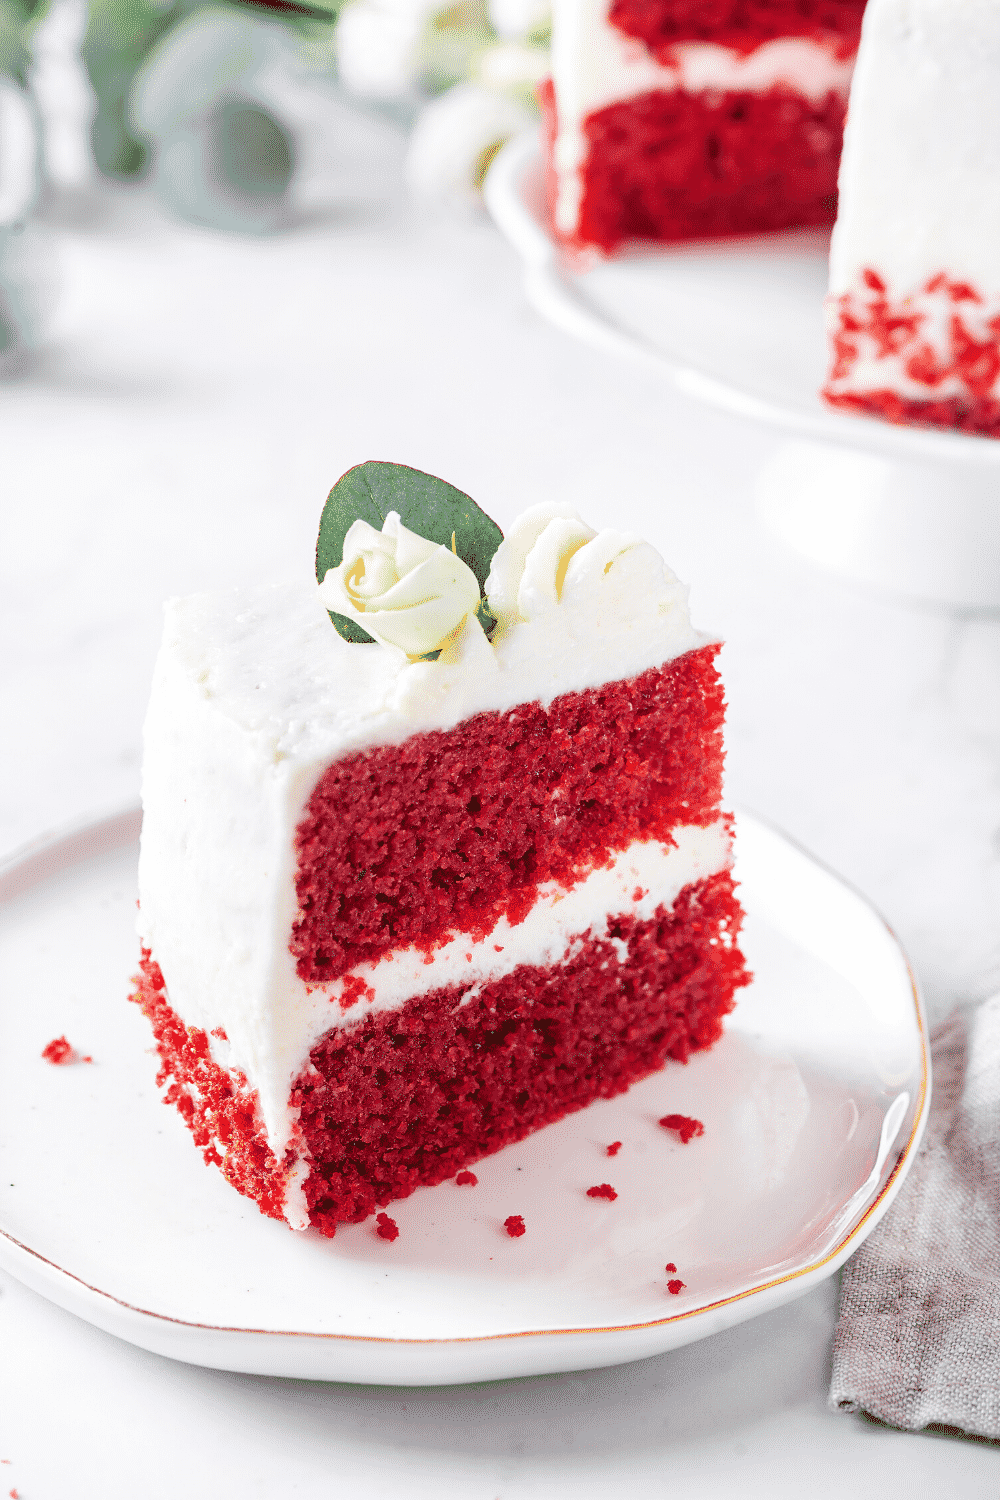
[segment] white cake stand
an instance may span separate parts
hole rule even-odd
[[[568,256],[551,237],[544,209],[541,147],[536,134],[515,138],[496,156],[484,188],[488,209],[525,262],[525,286],[531,304],[551,322],[596,347],[647,363],[685,395],[783,430],[787,438],[757,480],[757,502],[762,520],[797,552],[831,573],[898,597],[967,612],[1000,611],[1000,441],[843,416],[825,407],[817,395],[825,367],[822,307],[827,275],[827,236],[816,230],[626,254],[613,260]]]

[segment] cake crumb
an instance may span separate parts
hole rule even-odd
[[[228,1036],[225,1029],[221,1026],[215,1028],[211,1031],[210,1035],[222,1041],[228,1042]]]
[[[671,1262],[666,1264],[665,1269],[666,1273],[676,1273],[677,1267],[675,1263]]]
[[[667,1282],[667,1290],[672,1295],[677,1295],[685,1288],[685,1284],[680,1279],[673,1279]]]
[[[519,1215],[511,1215],[504,1222],[504,1227],[507,1233],[511,1237],[519,1237],[525,1235],[525,1225],[523,1217]]]
[[[587,1188],[587,1196],[593,1198],[601,1198],[610,1201],[614,1201],[618,1196],[617,1191],[609,1184],[605,1183]]]
[[[455,1180],[457,1185],[466,1185],[473,1186],[478,1184],[478,1178],[474,1173],[468,1170],[463,1170],[457,1174]]]
[[[64,1035],[49,1042],[40,1055],[52,1065],[62,1065],[77,1061],[77,1054]]]
[[[704,1134],[704,1126],[702,1122],[693,1118],[678,1114],[669,1114],[658,1120],[661,1126],[678,1134],[682,1144],[687,1144],[691,1138],[700,1136]]]
[[[607,1146],[606,1151],[606,1155],[609,1157],[613,1157],[617,1155],[622,1145],[622,1141],[615,1141]]]
[[[399,1236],[398,1226],[395,1221],[383,1212],[378,1214],[376,1218],[376,1233],[380,1239],[392,1242]]]

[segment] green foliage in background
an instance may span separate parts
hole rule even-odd
[[[44,12],[46,0],[0,0],[0,72],[16,79],[22,84],[26,84],[30,59],[29,35],[32,26]]]
[[[207,6],[197,0],[90,0],[89,22],[80,51],[99,104],[92,128],[92,146],[99,171],[114,178],[129,178],[141,175],[147,166],[147,147],[129,128],[128,100],[134,78],[161,39],[178,23]],[[305,47],[315,46],[319,36],[327,36],[339,11],[341,0],[304,0],[285,3],[275,0],[275,4],[250,4],[234,7],[245,12],[248,8],[264,18],[282,22],[299,37]],[[1,6],[12,0],[0,0]]]

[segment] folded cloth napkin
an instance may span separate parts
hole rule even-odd
[[[830,1404],[840,1410],[865,1412],[897,1427],[915,1430],[937,1422],[990,1438],[1000,1437],[1000,994],[974,1010],[955,1012],[932,1036],[933,1096],[924,1142],[894,1205],[843,1270],[839,1321],[835,1334]]]

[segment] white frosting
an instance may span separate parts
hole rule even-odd
[[[552,158],[557,180],[555,223],[560,232],[571,233],[577,228],[583,188],[582,173],[588,150],[583,124],[588,115],[611,104],[650,92],[681,90],[688,93],[739,90],[761,93],[782,82],[818,103],[831,91],[847,97],[854,60],[838,58],[834,51],[804,37],[769,40],[747,55],[712,43],[684,42],[674,47],[670,64],[658,63],[642,42],[625,35],[608,22],[609,0],[553,0],[552,72],[559,125]]]
[[[578,545],[579,519],[544,508],[521,517],[495,559],[489,595],[503,621],[490,644],[474,618],[436,662],[409,663],[401,651],[348,644],[336,633],[313,587],[289,585],[188,598],[169,603],[145,730],[139,933],[165,972],[170,1003],[185,1023],[227,1032],[224,1065],[241,1070],[257,1093],[268,1141],[280,1160],[293,1137],[288,1091],[318,1037],[345,1018],[336,1002],[344,981],[309,990],[298,977],[288,944],[296,914],[294,834],[317,780],[333,761],[371,746],[396,744],[421,731],[452,728],[472,714],[554,697],[637,675],[706,642],[690,625],[686,591],[650,546],[626,534],[604,531]],[[629,881],[650,889],[650,901],[671,900],[693,871],[719,867],[729,859],[722,828],[695,831],[679,850],[630,851],[612,870],[595,872],[568,896],[549,889],[540,896],[540,914],[512,930],[501,922],[492,974],[527,959],[525,943],[547,953],[545,931],[576,933],[616,908]],[[347,1019],[453,979],[489,976],[463,957],[469,948],[458,940],[441,948],[430,966],[419,960],[419,989],[401,955],[363,972],[376,997],[349,1012]],[[569,521],[574,550],[557,545]]]
[[[939,272],[972,284],[986,297],[1000,293],[1000,111],[996,108],[1000,74],[1000,7],[995,0],[869,0],[851,95],[840,174],[839,214],[831,245],[831,294],[854,290],[859,271],[869,267],[883,277],[895,299],[917,291]]]

